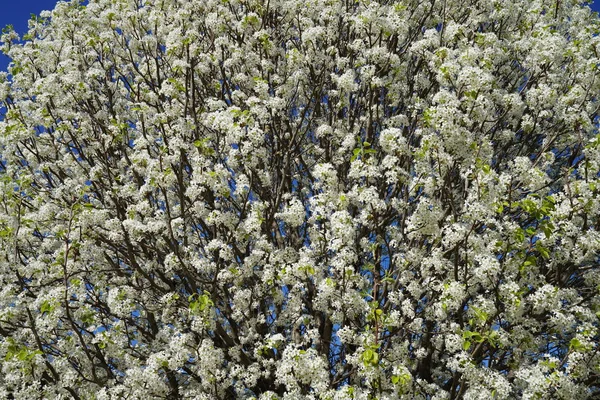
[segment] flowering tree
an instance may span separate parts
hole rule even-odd
[[[600,141],[597,128],[600,86],[600,23],[586,6],[575,0],[380,0],[91,0],[85,6],[74,0],[31,20],[29,32],[21,38],[9,28],[3,32],[3,50],[13,59],[8,73],[0,73],[0,240],[0,393],[2,398],[147,399],[585,399],[600,394]]]

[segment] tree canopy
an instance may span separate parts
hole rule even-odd
[[[9,28],[3,31],[2,48],[13,62],[0,76],[0,398],[145,399],[584,399],[600,396],[600,139],[598,135],[600,22],[584,2],[572,0],[109,0],[71,1],[32,19],[23,38]]]

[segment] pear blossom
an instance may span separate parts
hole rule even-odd
[[[412,399],[588,399],[600,397],[600,139],[598,132],[600,80],[600,22],[585,2],[528,0],[437,1],[157,0],[68,0],[30,20],[28,32],[2,31],[0,47],[12,62],[0,75],[0,397],[10,399]]]

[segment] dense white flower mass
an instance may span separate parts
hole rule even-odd
[[[0,397],[8,399],[328,399],[589,399],[600,397],[600,139],[598,135],[600,80],[600,22],[582,0],[315,0],[70,0],[30,20],[29,31],[22,37],[9,28],[3,31],[1,48],[12,60],[8,72],[0,72]]]

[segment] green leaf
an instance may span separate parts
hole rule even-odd
[[[546,237],[547,238],[548,238],[552,235],[554,228],[553,224],[549,222],[543,222],[541,225],[541,229]]]
[[[484,341],[484,339],[482,335],[480,334],[475,332],[472,336],[472,340],[478,343],[480,343]]]
[[[371,364],[373,365],[377,365],[379,362],[379,354],[375,352],[374,351],[373,359],[372,357]]]
[[[463,349],[464,351],[468,351],[471,346],[471,342],[469,341],[465,341],[463,344]]]
[[[46,300],[44,301],[43,301],[40,307],[40,312],[43,313],[49,313],[53,311],[54,310],[54,306],[52,305],[50,301]]]
[[[547,260],[550,258],[550,254],[548,249],[546,248],[538,241],[537,243],[536,241],[536,248],[537,250],[543,258]]]
[[[584,352],[588,350],[587,346],[582,343],[581,342],[578,338],[572,338],[569,344],[569,348],[572,350],[579,352]]]
[[[514,234],[517,242],[521,242],[525,239],[525,235],[523,229],[519,228],[518,227]]]
[[[378,365],[379,361],[379,354],[371,348],[368,348],[363,352],[362,357],[363,364],[366,366],[370,365],[374,366]]]
[[[86,324],[90,325],[94,323],[95,319],[94,318],[94,314],[96,314],[92,311],[86,311],[81,317],[81,321]]]
[[[12,234],[13,230],[13,229],[9,227],[6,227],[0,230],[0,238],[7,238]]]
[[[203,312],[213,306],[214,304],[210,297],[209,293],[205,292],[205,294],[197,297],[197,300],[193,300],[197,295],[195,294],[188,297],[190,301],[189,307],[190,311],[194,314],[199,314]]]
[[[21,360],[19,361],[24,361],[28,360],[29,356],[29,352],[28,352],[27,348],[23,347],[18,353],[17,355],[17,359]]]

